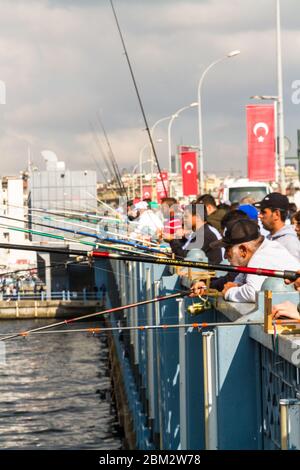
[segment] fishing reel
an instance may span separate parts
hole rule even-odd
[[[213,308],[213,304],[211,302],[208,298],[209,297],[204,298],[201,296],[199,296],[199,300],[200,298],[201,302],[194,303],[191,305],[187,307],[187,311],[189,314],[194,316],[204,312]]]
[[[198,296],[200,302],[195,302],[191,305],[187,307],[187,311],[189,314],[194,316],[204,312],[212,309],[216,307],[217,298],[219,294],[217,290],[208,288],[205,292],[205,296],[201,295]]]

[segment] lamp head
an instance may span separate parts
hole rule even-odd
[[[270,95],[253,95],[255,96],[251,96],[250,99],[265,100],[279,101],[278,100],[278,96]]]
[[[239,50],[234,50],[232,51],[226,55],[228,56],[226,57],[230,58],[238,55],[242,52]]]

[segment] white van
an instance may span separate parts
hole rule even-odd
[[[234,203],[239,202],[245,197],[249,197],[253,198],[256,202],[261,201],[265,196],[271,192],[270,184],[263,182],[250,181],[247,179],[240,179],[236,181],[224,184],[224,186],[220,188],[219,198],[220,202],[226,202]]]

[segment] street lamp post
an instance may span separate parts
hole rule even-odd
[[[286,186],[285,177],[285,151],[284,128],[283,99],[283,90],[282,67],[281,38],[280,15],[280,0],[276,0],[276,22],[277,44],[277,80],[278,92],[277,96],[263,95],[255,96],[251,98],[266,100],[270,100],[274,101],[275,109],[274,109],[276,118],[276,183],[279,179],[281,193],[285,193]],[[278,135],[278,142],[277,140]]]
[[[169,171],[171,174],[172,170],[172,154],[171,135],[171,129],[174,121],[179,115],[179,114],[185,110],[198,106],[198,102],[194,102],[189,105],[181,108],[174,113],[169,121],[168,128],[168,147],[169,167]]]
[[[173,115],[169,115],[171,116],[168,116],[161,118],[155,122],[153,126],[151,127],[150,132],[153,140],[154,135],[154,132],[158,124],[171,119]],[[152,160],[151,167],[151,175],[152,175],[151,180],[152,194],[154,191],[154,182],[153,178],[154,166],[154,158],[153,151],[151,148],[151,156]]]
[[[148,143],[144,145],[140,151],[139,156],[139,160],[140,178],[140,197],[142,200],[142,192],[143,184],[142,186],[143,178],[142,168],[143,162],[143,158],[144,150],[151,145]]]
[[[133,168],[132,173],[132,199],[136,198],[135,197],[135,175],[136,177],[135,173],[137,169],[137,167],[141,164],[140,163],[136,164]]]
[[[139,161],[140,181],[140,197],[142,198],[142,186],[143,176],[143,161],[144,151],[148,148],[150,148],[150,144],[148,143],[146,143],[141,149],[139,153]],[[153,166],[154,156],[152,151],[151,153],[151,159],[147,160],[147,161],[151,162],[151,176],[153,173]],[[163,141],[162,139],[157,139],[157,141],[155,142],[159,143]],[[155,162],[154,162],[155,164],[157,163]]]
[[[199,143],[199,163],[200,185],[200,193],[202,193],[204,189],[204,177],[203,156],[203,140],[202,125],[202,121],[201,90],[204,79],[209,70],[219,63],[228,58],[232,58],[241,53],[239,50],[234,50],[229,53],[225,56],[213,62],[205,69],[200,78],[198,85],[198,121]]]
[[[280,187],[283,194],[285,193],[285,158],[284,135],[284,125],[283,102],[283,90],[282,67],[281,38],[280,13],[280,0],[277,0],[276,4],[277,42],[277,74],[278,96],[277,106],[278,118],[278,127],[279,143],[278,147],[279,165]]]

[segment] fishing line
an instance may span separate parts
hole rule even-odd
[[[145,125],[145,129],[147,132],[149,140],[151,145],[152,151],[156,161],[157,167],[163,187],[166,198],[168,195],[162,175],[161,169],[154,144],[151,133],[146,116],[141,98],[135,78],[132,67],[127,50],[123,36],[117,16],[116,11],[114,7],[113,0],[110,0],[110,2],[113,14],[119,34],[127,62],[138,100],[141,111],[144,121]]]

